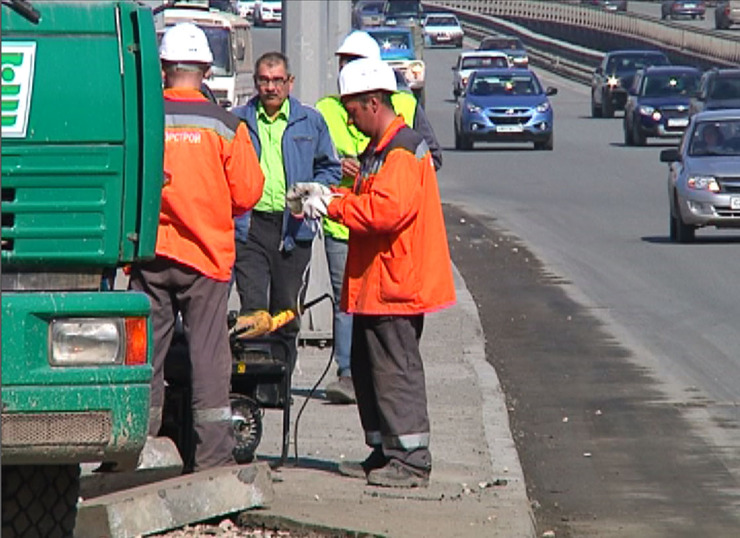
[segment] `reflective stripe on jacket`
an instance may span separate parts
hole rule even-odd
[[[237,118],[219,106],[209,101],[197,90],[167,89],[164,92],[166,117],[164,163],[165,174],[156,248],[157,255],[173,259],[215,280],[228,282],[235,257],[233,217],[244,213],[253,207],[261,197],[264,181],[264,177],[246,128]]]
[[[376,148],[369,147],[361,157],[361,171],[352,191],[342,189],[343,196],[330,202],[327,215],[350,228],[349,250],[342,293],[342,309],[347,312],[374,315],[407,315],[434,311],[454,303],[455,296],[451,265],[436,175],[428,147],[422,136],[406,126],[400,115],[391,124]]]

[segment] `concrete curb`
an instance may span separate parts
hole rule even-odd
[[[165,531],[188,524],[269,504],[274,496],[271,471],[267,463],[256,463],[243,466],[224,467],[183,476],[90,499],[79,504],[75,538],[128,538]]]

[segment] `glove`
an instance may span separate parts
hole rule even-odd
[[[272,318],[269,312],[265,310],[259,310],[248,314],[242,315],[238,317],[235,325],[231,328],[230,333],[238,338],[252,338],[266,334],[272,330]]]
[[[341,195],[334,193],[319,195],[313,194],[304,199],[302,210],[305,217],[309,219],[319,219],[327,215],[328,210],[328,206],[332,199]]]
[[[316,182],[299,182],[290,187],[286,194],[286,204],[292,215],[299,216],[303,216],[303,203],[308,196],[315,195],[326,195],[331,194],[331,190],[324,185]]]

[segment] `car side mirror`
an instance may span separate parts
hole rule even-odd
[[[558,89],[554,87],[547,87],[545,92],[547,96],[555,95],[558,93]]]
[[[665,149],[660,152],[660,162],[669,163],[678,162],[681,160],[679,151],[675,148],[671,148],[669,149]]]

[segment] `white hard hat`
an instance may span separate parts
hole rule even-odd
[[[380,60],[380,49],[378,43],[371,35],[364,31],[357,30],[348,35],[337,50],[335,55],[343,55]]]
[[[159,50],[161,59],[166,61],[173,62],[211,64],[213,63],[213,56],[206,36],[202,29],[192,23],[184,22],[173,26],[167,29],[163,36]]]
[[[361,58],[346,64],[341,71],[339,77],[340,92],[341,96],[356,94],[379,90],[384,90],[390,92],[397,92],[397,87],[396,78],[393,70],[387,63],[377,59]]]

